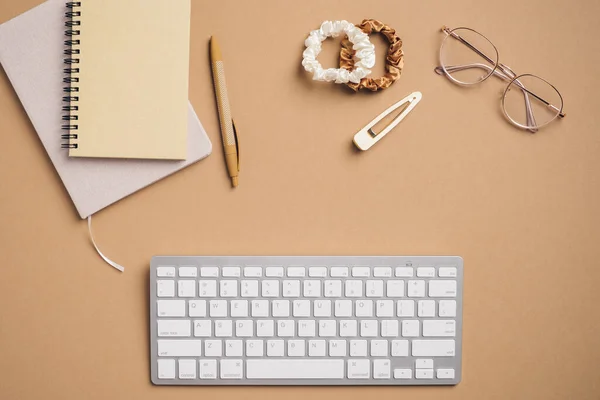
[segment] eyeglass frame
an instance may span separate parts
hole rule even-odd
[[[478,84],[486,80],[493,75],[509,82],[502,96],[502,110],[508,120],[514,125],[534,133],[540,128],[549,124],[559,117],[563,119],[566,115],[563,111],[564,100],[562,96],[556,87],[544,79],[534,74],[526,74],[518,75],[509,67],[499,61],[499,54],[495,45],[485,36],[479,32],[473,29],[465,27],[460,27],[452,29],[444,26],[440,30],[447,35],[442,42],[439,53],[440,63],[434,70],[438,75],[444,75],[453,82],[462,86],[468,86]],[[495,67],[493,68],[488,65],[481,63],[458,65],[446,67],[442,60],[442,53],[444,45],[449,36],[459,41],[479,55]],[[507,113],[505,105],[506,95],[513,84],[524,92],[526,110],[527,126],[516,121]],[[559,108],[527,89],[518,79],[527,76],[534,77],[544,82],[554,89],[558,95],[561,101],[561,107]],[[454,32],[460,29],[470,31],[479,35],[488,41],[495,51],[497,61],[495,61],[475,46]],[[557,112],[556,116],[548,121],[541,125],[536,125],[530,103],[529,94]],[[481,68],[488,71],[487,75],[475,82],[463,82],[458,80],[451,75],[452,72],[464,70],[471,68]]]

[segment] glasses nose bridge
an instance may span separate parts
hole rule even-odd
[[[508,66],[502,63],[498,63],[498,68],[502,70],[509,78],[513,79],[517,77],[517,74]]]

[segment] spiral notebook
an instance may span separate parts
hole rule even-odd
[[[81,218],[85,218],[153,183],[208,156],[212,149],[211,143],[191,105],[186,101],[185,105],[187,130],[184,137],[187,142],[187,161],[86,158],[69,157],[67,151],[61,148],[61,97],[63,93],[63,64],[65,9],[65,0],[49,0],[0,26],[0,62],[34,127],[50,159],[59,175]],[[170,128],[165,134],[171,135]]]
[[[72,157],[98,157],[184,160],[186,155],[187,118],[191,0],[82,0],[75,2],[65,2],[65,40],[64,59],[66,66],[64,105],[64,146]]]

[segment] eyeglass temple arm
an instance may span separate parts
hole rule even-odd
[[[445,26],[441,27],[443,32],[459,41],[468,47],[487,61],[492,64],[496,64],[496,62],[489,57],[475,46]],[[559,117],[564,118],[566,115],[557,107],[530,91],[523,87],[521,88],[526,91],[526,92],[545,104],[552,109],[559,113]],[[511,80],[509,73],[502,64],[498,64],[498,67],[502,69],[504,76],[495,74],[506,80]],[[492,68],[484,64],[479,65],[485,65],[486,69],[491,70]],[[497,71],[494,69],[494,73]]]
[[[445,67],[447,72],[450,73],[475,68],[480,68],[492,73],[504,80],[509,81],[513,81],[513,79],[497,69],[492,69],[489,65],[478,63],[471,64],[459,65]],[[528,91],[520,81],[515,80],[516,85],[520,88],[524,95],[525,101],[527,125],[531,128],[527,129],[533,133],[538,132],[538,128],[533,128],[536,124],[528,93]],[[441,66],[435,67],[435,72],[440,75],[445,75],[444,69]]]

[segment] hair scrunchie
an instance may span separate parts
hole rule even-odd
[[[371,19],[364,19],[360,25],[357,25],[367,36],[373,32],[378,32],[385,36],[389,43],[385,66],[386,72],[384,76],[377,78],[364,78],[358,83],[348,82],[345,84],[355,91],[365,88],[372,91],[386,89],[400,77],[404,64],[404,55],[402,49],[402,41],[393,29],[377,20]],[[355,52],[352,48],[352,43],[346,39],[342,41],[342,48],[340,54],[340,67],[351,71],[354,67],[354,56]]]

